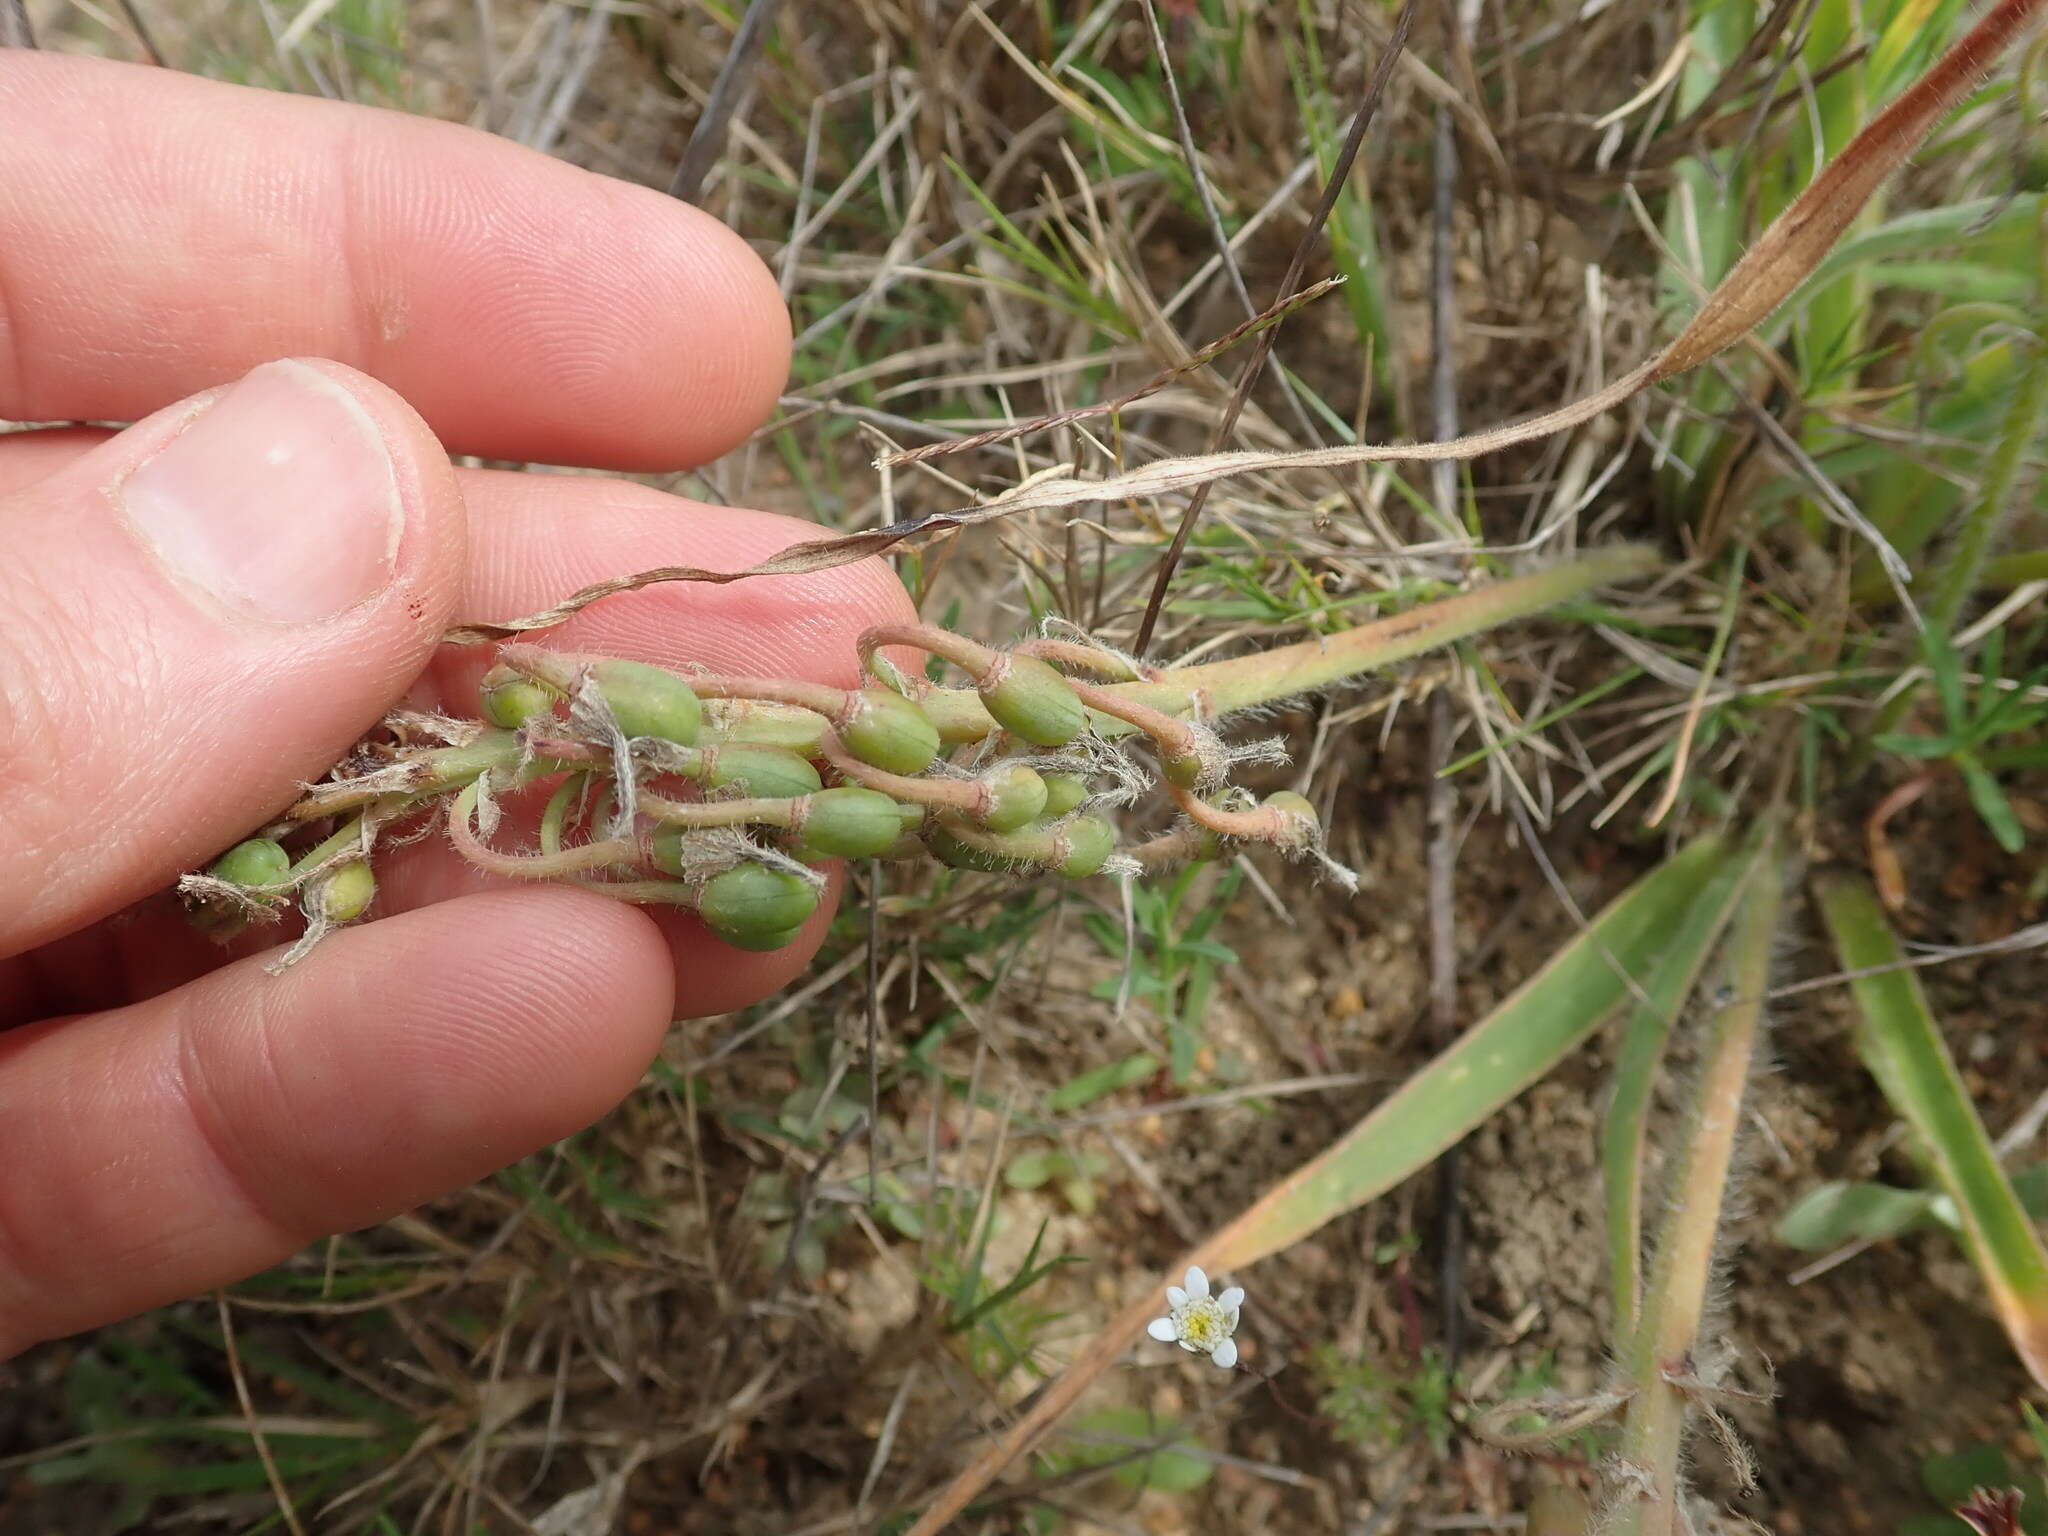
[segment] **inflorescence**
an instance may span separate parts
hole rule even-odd
[[[573,656],[525,644],[507,644],[482,682],[483,722],[398,712],[262,834],[238,845],[179,888],[198,923],[225,936],[299,906],[309,925],[290,961],[334,926],[364,915],[376,892],[369,861],[378,845],[442,831],[468,862],[491,875],[565,882],[624,901],[687,907],[732,946],[763,951],[788,945],[817,907],[830,858],[936,859],[960,869],[1082,878],[1210,859],[1255,842],[1328,863],[1312,806],[1292,791],[1257,798],[1229,781],[1234,762],[1278,755],[1272,744],[1230,748],[1215,731],[1208,694],[1187,675],[1150,667],[1075,633],[1054,632],[1000,651],[928,625],[873,628],[859,642],[864,685],[853,689],[762,677],[685,673],[627,660]],[[1174,805],[1174,826],[1149,840],[1123,846],[1110,812],[1156,790]],[[941,687],[889,660],[889,649],[921,652],[965,672],[972,687]],[[551,789],[528,834],[508,847],[506,797],[531,785]]]

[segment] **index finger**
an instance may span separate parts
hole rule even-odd
[[[636,470],[671,469],[717,457],[765,418],[786,376],[790,329],[777,286],[745,242],[705,213],[649,189],[605,178],[465,127],[380,110],[265,92],[134,65],[0,49],[0,336],[0,419],[130,420],[280,356],[326,356],[372,374],[407,398],[452,452]]]

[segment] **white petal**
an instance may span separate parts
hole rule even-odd
[[[1179,1330],[1171,1318],[1162,1317],[1152,1320],[1148,1326],[1148,1333],[1154,1339],[1163,1342],[1176,1342],[1179,1337]]]
[[[1206,1298],[1209,1294],[1209,1287],[1207,1277],[1202,1269],[1190,1266],[1186,1274],[1184,1284],[1189,1295],[1195,1298]]]
[[[1234,1340],[1226,1339],[1213,1351],[1211,1358],[1217,1366],[1227,1369],[1233,1367],[1237,1363],[1238,1351]]]
[[[1232,1286],[1223,1291],[1216,1299],[1218,1304],[1224,1311],[1234,1313],[1240,1309],[1246,1295],[1241,1287]]]
[[[1240,1309],[1232,1308],[1227,1314],[1227,1332],[1234,1333],[1239,1325],[1241,1316]]]
[[[1176,1309],[1186,1307],[1188,1300],[1188,1293],[1179,1286],[1169,1285],[1166,1289],[1166,1294],[1169,1306]]]

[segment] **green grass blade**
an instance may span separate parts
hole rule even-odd
[[[1220,1270],[1241,1266],[1278,1251],[1420,1170],[1557,1064],[1632,995],[1631,988],[1651,979],[1675,932],[1728,859],[1720,840],[1705,837],[1673,856],[1618,897],[1539,972],[1327,1150],[1292,1174],[1201,1247],[1202,1261]]]
[[[1613,1336],[1619,1340],[1633,1334],[1639,1298],[1643,1226],[1643,1181],[1647,1113],[1671,1028],[1760,866],[1764,843],[1757,839],[1715,873],[1675,927],[1619,1037],[1612,1096],[1602,1124],[1601,1149],[1614,1304]]]
[[[1993,1306],[2035,1382],[2048,1388],[2048,1258],[1968,1096],[1916,974],[1907,968],[1858,976],[1850,983],[1858,1011],[1857,1043],[1864,1060],[1892,1107],[1916,1134],[1932,1174],[1957,1208],[1964,1242],[1989,1291]],[[1900,964],[1901,948],[1869,883],[1858,875],[1822,880],[1817,891],[1821,910],[1843,967],[1852,972]]]

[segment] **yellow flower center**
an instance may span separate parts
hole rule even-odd
[[[1183,1342],[1205,1352],[1212,1352],[1228,1338],[1230,1332],[1229,1317],[1213,1298],[1191,1299],[1176,1318]]]

